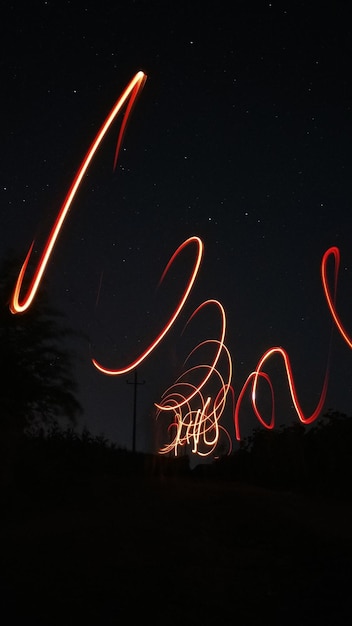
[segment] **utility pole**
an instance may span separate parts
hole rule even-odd
[[[145,381],[141,382],[138,381],[137,374],[137,369],[135,369],[134,372],[134,382],[126,381],[127,385],[128,384],[134,385],[134,391],[133,414],[133,420],[132,443],[132,452],[135,453],[136,449],[136,418],[137,396],[137,386],[145,384]]]

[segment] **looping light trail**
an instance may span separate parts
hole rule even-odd
[[[24,312],[32,303],[38,289],[61,229],[83,178],[87,171],[103,139],[117,116],[126,102],[129,101],[120,129],[117,142],[114,161],[114,169],[116,166],[119,152],[122,142],[128,119],[137,96],[144,84],[147,76],[140,70],[134,77],[127,86],[113,107],[96,136],[84,158],[76,174],[65,199],[61,207],[44,249],[28,290],[20,303],[20,293],[22,284],[34,244],[33,241],[20,271],[10,305],[11,312],[15,314]]]
[[[239,413],[242,400],[247,389],[250,384],[252,385],[251,402],[253,410],[259,422],[266,428],[270,429],[274,428],[275,422],[275,396],[273,386],[270,378],[267,373],[263,372],[262,368],[265,362],[272,356],[277,354],[281,356],[284,362],[290,394],[295,411],[300,421],[304,424],[310,424],[318,418],[322,412],[328,388],[330,352],[329,348],[329,352],[321,394],[319,400],[315,409],[310,416],[306,417],[299,401],[289,357],[286,351],[280,347],[274,347],[267,350],[261,358],[256,368],[247,378],[243,386],[239,395],[234,414],[234,422],[236,439],[240,441]],[[330,247],[323,255],[321,263],[321,278],[324,292],[332,318],[341,335],[349,348],[352,348],[352,340],[342,323],[340,318],[336,310],[336,302],[338,275],[340,263],[340,250],[336,247]],[[256,399],[257,393],[258,380],[260,377],[265,379],[270,388],[272,404],[271,417],[269,423],[265,421],[258,408]],[[332,257],[334,261],[334,266],[333,289],[330,289],[327,274],[327,269],[328,261]],[[331,332],[330,345],[331,345],[332,334]]]
[[[216,367],[217,363],[224,348],[224,342],[226,330],[226,316],[225,311],[221,303],[216,300],[207,300],[200,305],[193,313],[186,324],[186,327],[198,312],[199,313],[201,309],[208,305],[215,305],[220,312],[222,321],[221,332],[221,336],[219,341],[207,340],[196,346],[188,356],[185,362],[186,363],[195,351],[207,343],[218,343],[218,348],[212,364],[209,368],[208,373],[203,380],[197,387],[180,405],[181,406],[192,399],[205,385],[211,376]],[[162,402],[163,410],[167,410],[172,407],[165,406],[164,401]],[[156,404],[156,408],[161,408],[161,405]],[[161,398],[164,398],[167,392],[165,392]],[[232,371],[232,364],[231,366],[231,373]],[[192,370],[188,370],[188,373]]]
[[[299,401],[289,357],[286,351],[281,347],[273,347],[266,351],[259,361],[255,370],[248,377],[241,391],[236,405],[234,417],[236,439],[240,441],[239,412],[244,393],[250,383],[252,383],[251,402],[253,410],[257,418],[264,427],[268,429],[274,428],[275,422],[275,396],[273,386],[270,378],[267,373],[262,371],[263,366],[268,359],[275,355],[279,355],[283,358],[289,389],[294,408],[299,419],[304,424],[310,424],[318,418],[323,408],[327,392],[329,371],[327,365],[321,394],[317,406],[310,416],[306,417]],[[264,378],[268,384],[270,388],[272,402],[271,417],[269,424],[265,421],[257,405],[257,388],[259,378]]]
[[[158,418],[163,414],[171,415],[171,423],[168,428],[172,438],[171,442],[158,450],[162,454],[173,453],[177,456],[179,447],[190,445],[192,453],[202,456],[213,454],[220,441],[221,434],[225,437],[228,455],[232,449],[232,442],[228,431],[220,424],[220,420],[225,410],[228,394],[233,391],[231,387],[232,371],[232,361],[230,353],[224,343],[226,330],[226,316],[222,304],[216,300],[209,300],[204,302],[193,312],[186,325],[206,306],[214,305],[220,313],[221,321],[220,340],[210,339],[206,340],[197,345],[190,353],[185,361],[185,363],[203,347],[209,345],[216,345],[216,351],[212,362],[189,367],[163,395],[160,403],[156,404]],[[221,355],[225,357],[227,364],[227,371],[226,380],[222,375],[218,366]],[[203,369],[207,373],[201,377],[201,382],[196,384],[189,383],[194,377],[201,374]],[[208,388],[213,387],[217,390],[214,398],[214,394],[204,393]]]

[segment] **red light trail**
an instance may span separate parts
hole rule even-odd
[[[282,347],[272,347],[265,352],[258,363],[256,369],[249,375],[240,392],[235,410],[234,419],[236,439],[240,440],[239,414],[241,403],[248,386],[251,384],[251,402],[253,410],[258,420],[265,428],[270,429],[274,428],[275,422],[275,396],[273,386],[270,378],[267,373],[263,372],[262,368],[265,362],[271,357],[275,355],[280,355],[283,360],[287,378],[290,393],[294,408],[299,419],[304,424],[310,424],[318,418],[323,408],[326,396],[328,385],[328,366],[326,369],[324,381],[318,404],[310,416],[306,417],[300,404],[294,381],[289,355]],[[268,384],[270,388],[272,403],[271,417],[269,424],[265,421],[257,406],[257,387],[259,378],[264,378]]]
[[[101,365],[94,359],[92,359],[93,364],[97,369],[103,373],[111,376],[124,374],[138,367],[151,353],[164,338],[175,322],[182,310],[191,291],[197,276],[199,270],[203,252],[203,242],[197,237],[190,237],[179,246],[169,261],[160,280],[161,283],[170,267],[174,261],[184,248],[192,243],[196,243],[197,247],[197,255],[192,272],[182,297],[175,309],[171,317],[159,334],[144,352],[136,359],[131,363],[123,368],[117,369],[112,369],[106,368]]]
[[[32,243],[21,269],[19,275],[12,298],[10,309],[12,313],[21,313],[28,309],[32,303],[39,286],[62,227],[81,183],[102,141],[119,113],[126,102],[128,103],[121,125],[116,146],[114,162],[114,170],[116,167],[117,161],[128,119],[135,101],[146,80],[145,74],[140,71],[134,76],[117,101],[101,127],[85,156],[75,176],[64,201],[59,211],[57,218],[51,231],[36,269],[27,293],[21,301],[19,300],[21,288],[24,277],[34,244]]]
[[[213,454],[220,442],[225,440],[229,453],[232,447],[231,437],[228,432],[220,423],[230,397],[236,439],[240,441],[240,409],[247,390],[251,388],[251,403],[254,414],[263,427],[270,429],[275,427],[275,394],[272,382],[264,367],[268,360],[277,355],[283,362],[293,406],[299,420],[304,424],[310,424],[318,418],[324,406],[328,385],[328,364],[326,370],[320,397],[316,407],[309,417],[305,415],[299,401],[289,356],[282,347],[271,347],[261,357],[254,371],[249,374],[236,400],[232,383],[232,361],[230,353],[225,344],[226,326],[225,310],[219,301],[211,299],[201,303],[188,320],[187,325],[205,307],[214,307],[220,315],[221,323],[220,339],[206,339],[193,349],[185,361],[184,365],[204,346],[213,346],[215,353],[212,362],[189,367],[165,392],[159,403],[155,403],[158,419],[166,414],[172,418],[168,428],[171,441],[158,451],[163,454],[171,452],[177,455],[180,447],[188,445],[193,453],[202,456]],[[126,105],[116,145],[113,168],[115,169],[127,123],[136,99],[146,81],[146,75],[140,71],[135,75],[116,102],[97,134],[85,156],[75,176],[53,226],[26,294],[20,300],[20,292],[35,242],[32,242],[19,274],[9,307],[13,314],[24,313],[32,304],[65,220],[84,177],[100,145],[122,108]],[[114,376],[125,374],[140,365],[157,347],[164,339],[178,318],[188,299],[198,275],[203,255],[203,243],[199,237],[193,236],[185,240],[172,255],[161,277],[161,283],[171,266],[187,246],[196,246],[196,253],[194,263],[182,295],[170,318],[154,340],[134,361],[119,369],[110,369],[101,365],[96,359],[92,359],[93,365],[103,374]],[[345,328],[336,310],[336,295],[340,256],[339,248],[331,247],[323,255],[321,266],[321,278],[324,292],[333,321],[347,345],[352,349],[352,340]],[[269,422],[265,419],[257,405],[258,383],[261,378],[268,384],[271,396],[271,412]],[[332,256],[334,263],[333,296],[327,279],[327,263]],[[190,382],[200,376],[201,382]],[[220,367],[225,368],[226,374],[222,375]]]
[[[340,253],[338,247],[331,247],[324,253],[321,266],[321,275],[324,292],[328,305],[331,314],[335,324],[337,327],[342,337],[349,347],[352,349],[352,340],[345,329],[339,316],[337,313],[335,304],[337,287],[338,276],[340,261]],[[334,258],[335,265],[334,278],[334,295],[332,297],[327,278],[327,264],[330,257]]]

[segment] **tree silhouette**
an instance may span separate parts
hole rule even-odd
[[[42,288],[32,307],[24,314],[13,315],[9,309],[9,302],[18,272],[18,264],[13,258],[7,257],[0,266],[0,447],[3,480],[12,463],[14,455],[21,437],[29,427],[40,424],[54,424],[60,417],[68,418],[72,423],[82,409],[75,396],[76,384],[73,372],[73,355],[65,342],[68,337],[77,334],[63,324],[62,314],[49,306],[47,295]]]
[[[312,425],[304,425],[297,421],[272,430],[261,427],[254,428],[251,434],[240,442],[239,448],[230,455],[214,462],[212,469],[213,475],[228,477],[240,481],[269,488],[313,495],[335,497],[346,500],[352,501],[352,456],[351,451],[352,429],[352,416],[330,408]]]

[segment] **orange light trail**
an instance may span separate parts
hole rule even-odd
[[[226,330],[226,316],[225,311],[221,303],[215,300],[207,300],[200,305],[193,313],[187,323],[187,325],[198,312],[205,306],[213,304],[218,308],[221,314],[222,322],[222,327],[220,340],[215,342],[214,340],[206,340],[193,349],[187,358],[186,362],[196,350],[207,343],[218,343],[218,349],[213,362],[209,369],[208,373],[203,380],[191,394],[187,397],[184,400],[180,405],[184,404],[189,401],[202,389],[209,379],[214,371],[222,351],[224,348],[224,342]],[[167,410],[172,407],[165,406],[163,402],[163,410]],[[156,404],[157,409],[162,407],[157,404]],[[186,372],[190,373],[191,369]],[[165,397],[166,391],[163,396]]]
[[[214,452],[220,441],[220,437],[225,438],[230,452],[232,447],[231,436],[220,423],[230,396],[232,401],[231,414],[233,418],[236,439],[240,441],[240,408],[246,393],[251,388],[251,406],[256,417],[264,428],[273,429],[275,425],[275,395],[273,383],[264,368],[269,359],[278,356],[282,359],[294,410],[302,424],[310,424],[318,418],[323,408],[328,387],[329,356],[319,401],[310,415],[306,416],[299,401],[288,353],[281,347],[271,347],[261,357],[254,371],[249,374],[236,400],[232,384],[233,369],[231,355],[225,344],[226,326],[226,316],[224,308],[218,300],[209,299],[200,304],[191,315],[186,325],[206,307],[214,306],[220,315],[221,323],[220,338],[204,340],[192,350],[185,361],[184,365],[204,346],[215,346],[215,352],[212,362],[189,367],[163,394],[159,403],[155,403],[158,418],[171,412],[171,422],[168,428],[172,440],[158,451],[163,454],[173,452],[176,456],[180,447],[190,445],[194,454],[206,456]],[[33,302],[63,225],[83,179],[100,145],[122,108],[126,105],[116,145],[113,168],[115,170],[127,123],[133,107],[147,76],[140,70],[132,79],[116,102],[97,134],[85,156],[75,176],[57,216],[26,294],[20,300],[20,293],[35,241],[31,245],[20,271],[10,303],[10,310],[14,315],[25,312]],[[136,368],[158,347],[178,318],[188,299],[198,275],[203,255],[203,243],[199,237],[193,236],[185,240],[175,251],[168,262],[161,277],[161,283],[179,255],[189,246],[196,246],[195,260],[183,293],[170,318],[157,336],[135,360],[121,368],[112,369],[102,366],[96,359],[92,359],[93,366],[105,375],[115,376],[125,374]],[[324,293],[332,319],[344,341],[352,349],[352,339],[346,330],[336,310],[336,296],[340,257],[338,247],[331,247],[323,255],[321,266],[321,277]],[[269,419],[265,419],[258,407],[257,400],[259,379],[265,381],[269,386],[271,397],[271,411]],[[334,273],[333,290],[330,289],[326,268],[331,257],[334,261]],[[193,378],[201,377],[201,382],[197,384],[191,382]],[[226,375],[221,373],[225,361]]]
[[[76,174],[58,214],[45,246],[27,293],[20,303],[20,295],[21,287],[34,244],[32,243],[21,269],[10,304],[10,309],[12,313],[21,313],[28,309],[33,301],[48,263],[61,229],[84,176],[88,169],[103,139],[117,116],[128,99],[129,99],[128,105],[121,126],[117,142],[114,161],[114,168],[116,167],[117,159],[130,113],[137,96],[144,84],[147,76],[140,70],[134,77],[127,86],[117,101],[101,127],[84,158]]]
[[[232,392],[231,382],[232,376],[232,361],[230,353],[224,342],[226,331],[226,318],[225,311],[221,303],[216,300],[209,300],[204,302],[193,312],[186,325],[206,306],[215,306],[220,313],[221,321],[220,340],[210,339],[206,340],[197,345],[190,353],[185,361],[185,364],[204,346],[213,344],[216,348],[213,360],[210,364],[205,363],[190,367],[165,391],[160,402],[156,404],[158,418],[163,414],[172,415],[172,420],[168,430],[173,436],[171,442],[160,449],[159,453],[163,454],[172,453],[177,456],[179,448],[187,445],[191,445],[191,453],[204,457],[213,454],[220,441],[221,434],[225,438],[229,455],[232,449],[232,442],[228,431],[220,424],[220,420],[225,410],[229,392]],[[218,365],[221,356],[225,357],[227,364],[227,372],[226,379],[222,376]],[[193,376],[203,370],[207,371],[198,385],[189,383]],[[205,392],[210,382],[218,388],[214,400],[212,395]]]

